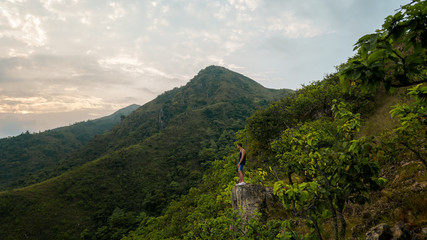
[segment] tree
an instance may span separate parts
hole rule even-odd
[[[284,131],[280,139],[272,143],[273,150],[277,153],[276,159],[294,176],[288,182],[276,181],[274,189],[286,208],[291,209],[296,216],[304,220],[310,228],[314,228],[316,236],[321,240],[321,221],[331,217],[333,221],[335,239],[345,239],[346,223],[343,213],[347,201],[362,203],[368,201],[369,191],[378,187],[382,179],[378,178],[379,166],[373,159],[374,152],[370,140],[365,138],[355,139],[355,135],[359,131],[360,121],[360,115],[352,113],[345,109],[345,104],[337,104],[333,106],[335,120],[331,121],[324,120],[308,122],[295,129],[288,129]]]
[[[374,88],[382,84],[387,90],[393,87],[405,87],[426,82],[427,70],[426,64],[427,56],[427,2],[420,0],[413,0],[412,2],[404,6],[395,14],[387,17],[381,29],[377,30],[376,33],[368,34],[360,38],[356,44],[354,50],[358,50],[358,54],[345,65],[340,71],[340,76],[341,82],[347,86],[359,83],[370,88]]]
[[[391,112],[392,117],[398,117],[400,121],[400,126],[394,129],[395,136],[392,141],[398,144],[396,147],[402,146],[412,152],[416,157],[420,161],[427,167],[427,151],[426,147],[427,143],[426,137],[427,131],[427,86],[423,86],[420,84],[415,87],[410,89],[408,95],[412,96],[415,100],[412,104],[408,105],[404,104],[395,106],[390,112]]]

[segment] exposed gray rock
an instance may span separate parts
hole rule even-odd
[[[393,238],[392,233],[390,228],[386,223],[382,223],[372,228],[366,233],[366,240],[389,240]]]
[[[415,182],[410,188],[411,191],[414,192],[425,192],[427,189],[427,182]]]
[[[403,222],[397,222],[392,229],[385,223],[382,223],[370,229],[366,234],[366,240],[408,240],[412,239],[411,235],[405,226]]]
[[[273,189],[268,187],[263,186],[258,184],[246,184],[239,186],[234,186],[232,190],[232,206],[234,210],[239,210],[241,217],[246,221],[253,217],[256,211],[260,212],[263,216],[265,218],[273,217],[277,214],[283,210],[283,207],[278,199],[273,193]]]
[[[406,228],[403,222],[397,222],[394,227],[391,229],[392,235],[393,236],[392,240],[410,240],[411,238],[410,234]]]

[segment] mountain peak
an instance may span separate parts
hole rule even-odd
[[[224,67],[215,65],[210,65],[205,68],[200,70],[198,74],[204,73],[221,72],[230,71],[230,72],[232,71]]]
[[[258,87],[265,88],[255,81],[249,78],[238,73],[221,66],[211,65],[199,71],[199,72],[189,83],[190,86],[198,85],[198,86],[203,88],[208,87],[213,85],[217,86],[226,84],[228,88],[229,87],[242,87],[249,88],[247,87],[254,88],[260,88]]]
[[[255,97],[259,97],[263,98],[266,97],[271,100],[277,99],[279,95],[283,96],[289,93],[290,90],[284,90],[286,89],[278,90],[270,89],[266,88],[257,82],[241,74],[220,66],[212,65],[199,71],[199,72],[184,88],[192,92],[196,92],[198,95],[205,96],[205,98],[211,98],[224,100],[245,97],[250,98]]]
[[[205,68],[200,70],[198,74],[196,76],[208,74],[216,75],[225,74],[233,74],[241,76],[246,78],[248,78],[238,73],[224,67],[215,65],[211,65]],[[254,80],[249,79],[252,81]]]

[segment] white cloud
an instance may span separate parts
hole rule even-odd
[[[44,9],[48,11],[51,15],[50,17],[54,17],[59,20],[61,21],[65,21],[67,20],[67,16],[68,14],[66,12],[73,8],[76,5],[77,1],[73,1],[55,0],[40,0],[41,3]]]
[[[7,0],[8,2],[15,3],[22,3],[28,1],[26,0]]]
[[[245,45],[244,42],[238,41],[233,41],[232,39],[227,41],[224,44],[225,51],[225,55],[229,55],[233,53],[239,49],[240,49]]]
[[[29,52],[15,49],[14,48],[10,48],[9,51],[8,56],[13,58],[18,57],[27,58],[31,55],[32,51]]]
[[[122,4],[115,2],[113,2],[108,5],[113,8],[113,13],[108,15],[109,19],[110,19],[114,21],[120,18],[124,17],[127,12],[121,5]]]
[[[169,22],[165,19],[158,18],[154,18],[154,20],[153,18],[151,24],[148,28],[148,30],[158,30],[162,27],[164,27],[169,26]]]
[[[146,73],[142,68],[142,62],[136,57],[131,56],[127,55],[121,55],[119,56],[106,58],[98,60],[98,64],[103,68],[107,70],[118,71],[122,72],[136,76],[140,76]]]
[[[142,64],[138,59],[138,58],[126,55],[123,55],[119,56],[111,58],[107,58],[99,60],[98,62],[102,67],[107,68],[111,68],[111,66],[118,66],[116,65],[123,66],[131,66],[138,67],[142,65]]]
[[[164,14],[168,13],[170,8],[168,5],[166,5],[162,7],[161,12]]]
[[[191,2],[187,4],[184,8],[185,12],[190,15],[198,18],[200,18],[204,15],[200,12],[202,11],[199,11],[197,7],[194,3]]]
[[[261,0],[229,0],[229,4],[241,11],[247,11],[245,10],[254,11],[257,9],[261,2]]]
[[[92,15],[91,17],[92,13],[88,11],[84,11],[86,12],[82,12],[78,13],[80,21],[80,23],[84,24],[85,25],[91,25],[92,23],[92,19],[91,21]]]
[[[14,97],[0,96],[0,113],[30,114],[52,113],[57,112],[69,112],[81,109],[100,109],[105,108],[107,104],[100,98],[91,96],[73,95],[63,95],[59,96],[37,96],[21,98],[19,97]]]
[[[172,75],[158,69],[158,68],[147,65],[144,64],[141,60],[136,57],[128,55],[120,55],[115,57],[102,59],[98,60],[98,64],[103,68],[115,71],[121,71],[133,74],[137,77],[159,78],[168,79],[176,79],[178,75]]]
[[[225,64],[225,60],[222,58],[216,55],[209,55],[211,56],[207,56],[207,59],[210,64],[215,65],[223,66]]]
[[[218,20],[223,20],[227,17],[231,10],[231,6],[227,4],[220,4],[219,2],[215,2],[213,3],[212,4],[212,8],[215,8],[214,13],[215,18],[220,19]]]
[[[22,37],[21,40],[25,42],[27,44],[31,46],[39,47],[45,45],[47,41],[47,37],[45,33],[45,32],[41,26],[41,18],[28,14],[25,17],[25,22],[22,27],[21,29],[22,33]]]
[[[0,21],[0,25],[4,30],[0,34],[0,38],[6,37],[14,39],[27,45],[31,47],[37,47],[44,46],[47,41],[47,36],[44,29],[42,27],[42,18],[32,14],[20,12],[16,6],[11,6],[6,3],[0,4],[0,19],[5,21]]]
[[[7,20],[4,22],[8,22],[10,27],[13,29],[14,29],[20,26],[22,22],[20,18],[20,14],[18,10],[16,9],[9,8],[8,6],[4,5],[0,5],[0,12],[4,20],[5,19]],[[2,25],[4,25],[3,23]]]
[[[277,17],[273,17],[268,19],[269,23],[269,28],[268,26],[269,31],[273,34],[280,32],[284,37],[292,39],[305,38],[309,38],[318,36],[325,32],[325,30],[315,24],[312,20],[308,19],[302,19],[297,17],[294,13],[289,11],[284,11],[281,15]]]
[[[47,10],[51,10],[52,11],[54,9],[54,5],[59,3],[63,3],[65,1],[61,0],[40,0],[40,1]]]

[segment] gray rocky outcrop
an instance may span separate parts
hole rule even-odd
[[[382,223],[378,225],[371,228],[366,234],[366,240],[390,240],[392,237],[392,233],[390,228],[388,224],[384,223]]]
[[[263,186],[259,184],[244,184],[246,185],[234,186],[232,190],[232,205],[233,209],[238,210],[242,218],[246,221],[253,217],[256,212],[261,212],[263,219],[269,218],[273,218],[282,212],[283,212],[283,207],[277,196],[274,195],[272,188]]]
[[[396,240],[408,240],[412,239],[409,232],[405,226],[403,222],[399,222],[391,229],[393,238],[391,239]]]
[[[376,226],[371,228],[366,234],[366,240],[408,240],[413,239],[413,238],[410,233],[402,222],[397,222],[391,230],[387,223],[382,223]]]

